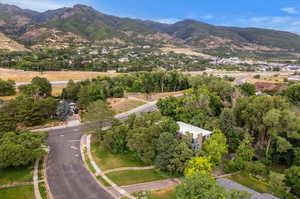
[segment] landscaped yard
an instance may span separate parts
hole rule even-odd
[[[229,177],[228,178],[234,181],[252,189],[258,192],[263,193],[268,193],[272,194],[271,189],[270,191],[270,186],[259,181],[246,174],[242,173],[240,173]]]
[[[7,184],[17,183],[22,182],[31,182],[33,177],[32,178],[33,172],[33,166],[30,166],[28,167],[14,168],[0,169],[0,185]]]
[[[3,199],[34,199],[34,190],[32,185],[30,185],[28,186],[14,187],[10,188],[0,189],[0,198]]]
[[[120,186],[136,184],[154,181],[163,180],[168,178],[166,177],[159,172],[159,171],[155,169],[151,169],[149,170],[139,170],[131,171],[133,170],[124,171],[114,172],[107,174],[107,178],[108,177],[115,183]]]
[[[132,154],[113,154],[105,150],[102,146],[97,143],[97,144],[93,141],[92,140],[91,148],[92,154],[95,160],[98,165],[103,171],[122,167],[137,167],[150,166],[144,164],[140,161],[135,158]]]

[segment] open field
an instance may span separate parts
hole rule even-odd
[[[32,180],[33,170],[33,166],[30,166],[28,167],[14,168],[0,169],[0,185],[16,183],[25,182],[31,182]]]
[[[116,168],[125,167],[137,167],[150,166],[144,164],[140,161],[135,159],[132,154],[113,154],[107,151],[100,145],[92,141],[91,149],[95,160],[98,166],[104,171]]]
[[[67,85],[52,85],[52,95],[55,96],[60,96],[62,92],[63,88],[67,87],[65,86]]]
[[[67,87],[65,86],[67,85],[52,85],[52,95],[56,97],[60,96],[60,95],[62,92],[63,88]],[[7,101],[15,99],[18,95],[19,97],[19,92],[17,88],[17,94],[12,96],[0,96],[0,99]]]
[[[30,185],[28,186],[14,187],[10,188],[0,189],[0,198],[3,199],[35,199],[33,187],[34,186]]]
[[[109,98],[107,100],[111,107],[117,114],[120,113],[128,111],[137,107],[145,104],[145,102],[131,99],[125,98]]]
[[[151,170],[134,170],[122,171],[114,172],[107,174],[107,178],[108,177],[115,183],[120,186],[122,186],[136,184],[154,181],[163,180],[168,179],[157,171],[159,170],[153,169],[149,169]]]
[[[79,80],[83,80],[93,78],[100,76],[115,76],[119,74],[114,74],[102,72],[97,72],[77,71],[52,71],[40,73],[40,72],[24,71],[20,71],[12,70],[14,71],[9,70],[11,71],[1,71],[3,72],[2,74],[0,70],[0,79],[8,80],[9,79],[13,80],[17,82],[30,82],[33,78],[37,76],[46,78],[50,81],[58,81]],[[6,69],[1,69],[4,70],[8,70]]]

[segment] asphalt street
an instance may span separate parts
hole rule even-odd
[[[47,173],[49,186],[54,199],[110,199],[114,198],[103,188],[97,183],[94,179],[89,172],[84,166],[81,156],[80,149],[80,139],[82,135],[79,127],[73,127],[64,129],[49,131],[49,136],[48,140],[50,151],[47,163]]]

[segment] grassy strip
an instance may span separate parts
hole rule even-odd
[[[85,158],[85,162],[87,165],[90,171],[94,174],[96,173],[96,171],[94,167],[92,165],[87,153],[87,149],[85,147],[83,150]]]
[[[257,180],[250,176],[244,173],[240,173],[229,177],[228,178],[236,182],[252,189],[258,192],[263,193],[270,193],[270,186],[267,185],[267,184],[260,182],[262,181]]]
[[[105,186],[106,187],[111,187],[111,185],[100,176],[97,176],[97,178],[101,184]]]
[[[281,198],[296,199],[296,197],[289,193],[286,193],[280,190],[272,190],[272,189],[270,185],[255,178],[245,173],[239,173],[239,174],[228,177],[230,179],[236,182],[254,190],[261,193],[266,193],[270,194],[275,195]]]
[[[98,166],[104,171],[117,168],[124,167],[138,167],[149,166],[136,159],[133,155],[134,154],[127,153],[129,154],[113,154],[104,149],[101,145],[92,140],[91,148],[92,154]]]
[[[107,178],[108,177],[114,182],[118,185],[121,186],[136,184],[149,182],[154,181],[162,180],[167,179],[167,177],[161,174],[158,170],[154,169],[149,169],[151,170],[138,170],[134,171],[130,170],[126,171],[122,171],[114,172],[107,174]]]
[[[48,197],[47,196],[47,192],[46,187],[44,182],[40,183],[39,184],[39,190],[43,199],[47,199]]]
[[[33,170],[33,166],[29,166],[27,167],[9,168],[4,169],[0,169],[0,185],[16,183],[27,182],[31,182],[32,180]]]
[[[3,199],[33,199],[35,198],[34,193],[34,189],[32,185],[28,186],[15,187],[2,189],[0,191],[0,198]]]

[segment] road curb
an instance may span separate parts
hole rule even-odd
[[[84,166],[89,172],[93,178],[98,184],[101,188],[102,188],[113,197],[113,198],[118,199],[118,198],[115,194],[102,184],[99,181],[96,177],[96,176],[90,169],[86,163],[86,158],[84,152],[84,148],[87,148],[85,144],[83,144],[85,138],[86,140],[87,136],[85,135],[83,135],[80,140],[80,150],[83,163]],[[87,158],[89,158],[88,156]]]
[[[43,199],[40,192],[39,187],[38,175],[39,171],[39,166],[40,158],[39,158],[35,161],[34,170],[33,177],[34,191],[35,199]]]
[[[47,193],[48,198],[50,199],[54,199],[54,198],[50,189],[49,183],[48,183],[47,168],[48,155],[50,151],[50,147],[48,151],[48,152],[45,156],[43,160],[44,180]]]

